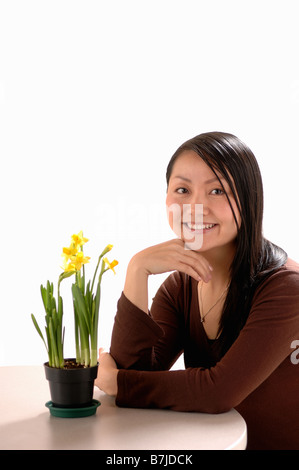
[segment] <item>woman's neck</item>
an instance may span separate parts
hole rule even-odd
[[[203,252],[202,255],[208,260],[210,264],[213,269],[212,274],[212,278],[209,283],[211,288],[217,290],[221,287],[226,287],[229,283],[231,279],[231,267],[235,254],[235,245],[233,246],[222,247],[218,249],[214,249],[207,252]]]

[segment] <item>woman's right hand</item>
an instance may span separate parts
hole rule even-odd
[[[204,256],[197,252],[185,248],[184,242],[180,239],[174,239],[145,249],[135,255],[130,262],[131,265],[148,275],[159,274],[172,271],[179,271],[191,276],[197,281],[202,280],[205,282],[210,282],[212,268],[204,257]]]
[[[160,274],[177,270],[191,276],[197,281],[202,280],[208,283],[211,279],[212,269],[207,260],[199,253],[185,248],[184,242],[179,239],[174,239],[145,249],[133,256],[128,266],[126,280],[124,289],[124,293],[129,300],[138,307],[147,313],[148,311],[148,275]]]

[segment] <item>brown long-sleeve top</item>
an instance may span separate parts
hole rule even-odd
[[[273,273],[256,289],[247,321],[236,340],[222,358],[216,342],[208,339],[200,319],[197,286],[197,281],[179,272],[172,273],[161,286],[154,299],[149,315],[136,307],[122,294],[119,302],[113,330],[110,351],[119,368],[116,404],[120,406],[148,408],[152,407],[194,412],[219,413],[235,408],[245,419],[248,432],[248,449],[299,449],[299,362],[299,349],[295,342],[299,340],[299,264],[288,261],[286,265]],[[183,351],[186,370],[169,370]]]

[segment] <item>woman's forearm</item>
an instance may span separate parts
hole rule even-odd
[[[125,296],[137,307],[142,310],[146,313],[148,313],[148,275],[143,268],[139,266],[135,261],[135,258],[133,257],[128,266],[124,289],[123,291]]]

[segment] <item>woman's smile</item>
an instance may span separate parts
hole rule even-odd
[[[192,223],[186,222],[188,223],[183,223],[183,224],[186,228],[192,232],[205,232],[209,231],[214,228],[217,224],[212,223],[198,224]]]

